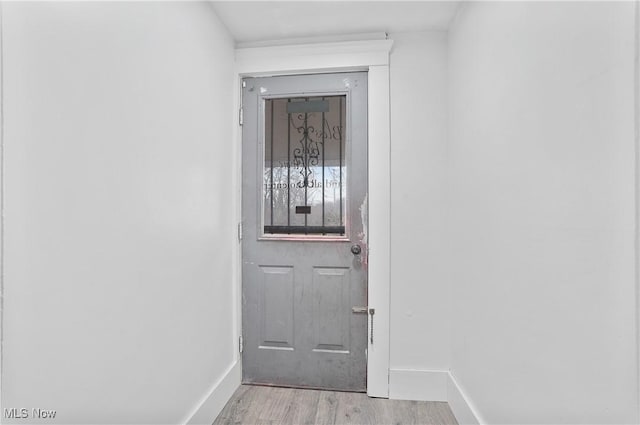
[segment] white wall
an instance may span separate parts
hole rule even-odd
[[[449,370],[449,310],[443,246],[445,239],[443,224],[445,163],[447,128],[447,32],[391,33],[394,45],[390,58],[391,135],[391,278],[390,357],[391,377],[390,394],[392,398],[436,399],[442,395],[446,384],[442,371]]]
[[[236,359],[233,331],[234,218],[233,147],[233,42],[207,3],[3,3],[5,234],[3,407],[57,409],[56,423],[176,423],[184,419]]]
[[[449,41],[450,134],[449,169],[452,300],[452,373],[486,423],[638,423],[634,283],[634,67],[634,2],[484,2],[464,4],[451,29]]]

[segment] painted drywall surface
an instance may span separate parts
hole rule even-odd
[[[391,369],[424,370],[449,370],[448,292],[444,264],[444,189],[447,119],[447,85],[447,34],[442,32],[391,33],[394,44],[390,59],[391,141],[391,274],[390,361]]]
[[[4,41],[5,256],[3,408],[56,409],[55,423],[177,423],[196,406],[235,359],[236,344],[232,342],[232,256],[235,235],[232,180],[233,82],[233,42],[207,3],[8,3],[3,5]]]
[[[450,109],[449,184],[449,231],[451,236],[450,265],[453,307],[451,371],[486,423],[638,423],[637,408],[634,307],[634,221],[633,2],[594,2],[478,2],[463,6],[449,34]]]

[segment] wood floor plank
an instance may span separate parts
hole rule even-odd
[[[387,400],[388,410],[388,414],[387,412],[389,422],[394,424],[413,425],[420,423],[420,421],[417,415],[417,409],[416,402],[395,400]]]
[[[437,425],[457,425],[457,422],[447,402],[431,402],[429,403],[421,403],[418,407],[420,413],[418,417],[425,417],[430,419],[430,424]]]
[[[319,391],[319,396],[315,419],[315,425],[332,425],[336,423],[336,414],[338,401],[336,396],[337,392],[325,391]]]
[[[252,395],[250,391],[250,387],[248,386],[241,385],[234,393],[230,400],[227,403],[216,419],[215,424],[222,424],[233,423],[226,420],[229,418],[233,418],[237,417],[239,418],[247,416],[246,412],[251,401]]]
[[[314,425],[316,422],[316,416],[321,391],[319,391],[304,389],[294,389],[293,396],[291,403],[291,407],[283,418],[282,425]]]
[[[214,423],[216,425],[231,425],[258,424],[262,404],[268,399],[268,393],[260,391],[260,387],[241,385],[229,401]]]
[[[364,394],[358,393],[339,393],[337,397],[338,400],[335,419],[335,424],[344,425],[361,424],[378,423],[381,418],[375,418],[374,411],[370,405],[374,402]]]
[[[279,388],[257,387],[260,392],[261,397],[264,401],[261,404],[261,411],[259,417],[260,421],[274,421],[281,424],[285,416],[291,408],[293,399],[294,389],[288,388]]]
[[[242,385],[237,390],[216,419],[213,425],[368,425],[458,425],[447,403],[392,400],[371,398],[365,394],[344,392]]]
[[[373,410],[374,417],[378,418],[377,421],[382,425],[387,425],[394,424],[393,417],[393,403],[391,403],[391,400],[378,398],[372,398],[370,403],[369,408]]]

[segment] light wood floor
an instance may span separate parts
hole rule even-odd
[[[225,425],[236,424],[251,425],[258,424],[262,425],[335,424],[381,425],[385,424],[400,425],[411,424],[458,425],[447,403],[443,402],[425,402],[393,400],[370,398],[361,393],[356,393],[241,385],[226,405],[213,425]]]

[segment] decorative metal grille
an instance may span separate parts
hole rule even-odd
[[[269,99],[265,100],[265,121],[264,204],[264,233],[275,235],[345,235],[344,215],[346,191],[346,182],[344,130],[346,96]]]

